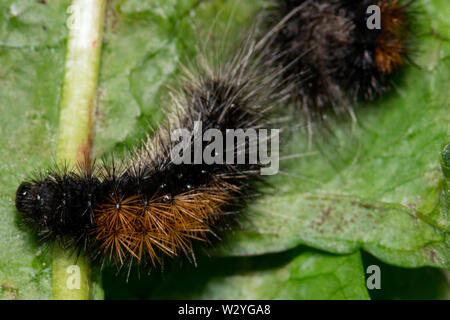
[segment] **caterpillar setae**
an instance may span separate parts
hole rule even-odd
[[[273,53],[279,57],[271,61],[284,68],[283,76],[290,85],[291,98],[302,110],[308,121],[320,120],[330,112],[337,115],[349,114],[354,117],[352,106],[358,100],[370,101],[391,88],[392,76],[410,60],[410,53],[414,42],[412,1],[403,4],[398,0],[274,0],[270,12],[266,17],[267,23],[271,28],[275,27],[270,44]]]
[[[184,255],[192,258],[194,243],[204,243],[212,240],[222,226],[228,224],[226,216],[239,213],[257,186],[262,166],[261,161],[237,161],[243,155],[249,159],[252,151],[249,139],[233,144],[230,161],[209,163],[175,163],[171,154],[182,141],[171,139],[175,129],[187,130],[190,134],[184,141],[186,147],[178,155],[195,157],[196,144],[200,142],[196,135],[198,128],[197,124],[201,122],[200,133],[205,133],[210,129],[216,129],[225,136],[232,129],[255,130],[263,128],[276,96],[277,75],[262,72],[254,41],[250,39],[229,59],[215,65],[202,56],[192,69],[186,69],[184,84],[179,92],[172,94],[171,110],[166,124],[159,127],[153,136],[146,141],[141,148],[132,151],[128,159],[118,164],[105,161],[101,164],[87,165],[80,164],[77,169],[55,169],[21,184],[16,193],[16,207],[25,223],[35,229],[41,240],[47,242],[58,241],[62,247],[83,253],[95,261],[109,261],[120,267],[136,262],[140,264],[157,265],[163,262],[163,258]],[[269,134],[256,136],[257,143],[265,143],[272,139]],[[225,145],[212,151],[224,154],[230,151]],[[200,148],[201,155],[207,151],[208,145]]]
[[[308,119],[321,118],[330,109],[338,114],[345,110],[352,112],[349,100],[361,98],[369,100],[388,90],[390,76],[407,62],[410,38],[408,7],[395,0],[363,1],[331,0],[327,1],[277,0],[266,22],[272,29],[258,42],[252,35],[228,60],[209,63],[207,58],[201,57],[194,68],[185,68],[186,79],[179,93],[173,94],[168,119],[142,147],[131,152],[127,160],[120,163],[80,164],[77,169],[54,169],[20,185],[16,194],[16,207],[25,223],[35,229],[41,240],[45,242],[59,241],[62,247],[86,254],[94,261],[110,261],[120,267],[132,263],[155,265],[162,263],[165,257],[187,256],[195,259],[193,246],[197,243],[209,243],[227,223],[227,217],[240,213],[247,200],[256,193],[261,182],[260,172],[264,162],[259,153],[255,161],[250,135],[232,146],[221,144],[215,149],[203,145],[204,134],[213,129],[225,137],[230,130],[258,130],[269,126],[273,107],[284,105],[286,98],[299,102]],[[182,158],[195,159],[199,154],[231,155],[226,162],[174,162],[173,151],[181,145],[187,147],[174,153]],[[368,29],[366,25],[368,5],[378,4],[381,14],[381,29]],[[255,134],[252,139],[259,146],[271,140],[271,135]],[[190,133],[180,141],[172,139],[175,129],[182,129]],[[208,140],[216,137],[209,134]]]

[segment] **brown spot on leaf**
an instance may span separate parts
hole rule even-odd
[[[378,207],[372,204],[368,203],[361,202],[353,200],[352,202],[351,200],[351,204],[354,206],[358,206],[366,209],[379,209]]]
[[[326,210],[322,210],[322,213],[324,217],[325,217],[329,216],[333,209],[332,207],[328,207]]]
[[[6,293],[7,297],[11,300],[15,300],[17,296],[17,288],[16,288],[8,282],[4,282],[0,287],[2,292]]]
[[[116,33],[117,32],[118,14],[115,8],[113,2],[112,4],[112,0],[110,4],[109,2],[106,11],[105,18],[107,27],[110,28],[110,29],[112,33]]]
[[[431,249],[431,254],[430,258],[432,262],[435,262],[436,255],[436,251],[433,249],[432,251]]]

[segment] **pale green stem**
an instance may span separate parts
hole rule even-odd
[[[93,111],[96,97],[105,6],[106,0],[73,0],[69,10],[71,14],[68,23],[69,32],[66,55],[64,80],[60,107],[59,126],[56,152],[58,163],[72,167],[79,162],[90,159],[93,137]],[[75,255],[65,251],[56,244],[53,254],[52,275],[52,289],[53,299],[89,299],[90,275],[90,268],[89,263],[85,257],[81,257],[77,260]]]

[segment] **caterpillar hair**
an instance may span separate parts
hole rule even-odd
[[[290,85],[291,98],[302,111],[309,122],[322,119],[330,112],[336,115],[354,115],[352,105],[359,100],[370,101],[389,90],[392,85],[392,77],[408,62],[414,38],[412,30],[413,15],[411,7],[412,1],[404,5],[398,0],[364,0],[360,1],[346,0],[273,0],[273,5],[266,18],[267,23],[273,30],[270,44],[272,54],[278,58],[270,60],[284,68],[283,76]],[[380,26],[373,25],[373,19],[379,18]]]
[[[198,120],[202,122],[202,133],[209,129],[217,129],[225,135],[227,129],[259,129],[264,127],[276,95],[277,77],[261,71],[261,62],[253,41],[249,38],[234,55],[223,63],[207,63],[210,59],[203,57],[191,69],[185,68],[185,80],[182,89],[172,95],[170,111],[166,124],[159,127],[153,136],[143,143],[142,147],[131,152],[129,158],[119,165],[105,161],[100,164],[80,165],[77,169],[53,170],[37,178],[22,183],[16,192],[16,207],[25,223],[35,229],[40,239],[45,242],[57,241],[65,248],[84,253],[94,261],[109,261],[118,266],[137,264],[159,265],[165,257],[187,256],[193,257],[193,244],[198,243],[208,243],[227,221],[226,216],[240,212],[246,201],[255,191],[260,179],[261,162],[245,164],[216,163],[210,164],[175,164],[170,155],[179,141],[172,141],[171,133],[176,129],[185,129],[191,132],[188,142],[190,153],[194,156],[195,145],[198,141],[195,134]],[[243,154],[249,157],[249,141],[245,140],[245,145],[235,145],[232,154],[235,160]],[[258,135],[259,143],[265,140]],[[206,147],[202,146],[202,155]]]

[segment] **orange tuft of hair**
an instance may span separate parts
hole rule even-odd
[[[223,213],[222,209],[232,198],[226,183],[222,183],[203,189],[196,189],[174,196],[172,200],[166,195],[160,196],[156,194],[148,200],[143,194],[126,198],[113,195],[109,196],[108,203],[102,204],[95,210],[94,221],[95,226],[91,232],[99,243],[103,253],[111,259],[116,259],[122,264],[128,258],[134,258],[140,263],[145,253],[153,264],[161,263],[160,253],[173,257],[178,255],[182,252],[186,255],[192,251],[192,240],[207,241],[207,236],[211,231],[210,227]]]
[[[402,5],[396,0],[390,1],[381,1],[378,3],[381,13],[381,23],[382,27],[381,32],[377,39],[377,46],[375,52],[375,56],[377,68],[381,73],[388,74],[392,73],[396,68],[401,66],[405,63],[404,59],[407,51],[406,37],[408,18]]]

